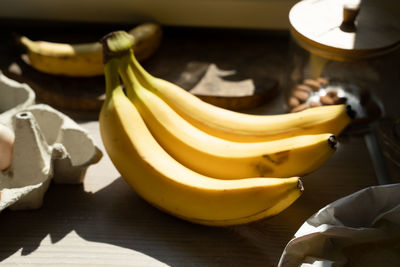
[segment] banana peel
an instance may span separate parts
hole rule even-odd
[[[35,69],[41,72],[49,74],[73,77],[90,77],[103,75],[104,71],[102,45],[98,42],[73,44],[69,43],[61,43],[42,41],[34,41],[25,36],[20,36],[16,35],[16,40],[26,51],[29,64]],[[139,60],[142,61],[153,55],[160,45],[162,38],[162,30],[160,25],[156,23],[143,23],[130,30],[129,33],[134,39],[133,46],[137,54]]]

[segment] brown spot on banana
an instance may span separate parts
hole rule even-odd
[[[255,166],[256,171],[259,175],[259,177],[266,177],[273,173],[273,168],[269,166],[269,165],[264,162],[260,161],[262,162],[257,163]]]
[[[255,168],[260,177],[265,177],[270,176],[274,171],[274,167],[272,166],[277,166],[282,164],[288,160],[289,158],[290,150],[284,150],[286,151],[281,151],[276,153],[263,155],[262,158],[265,160],[261,160],[256,164]]]
[[[267,154],[263,155],[263,158],[267,159],[267,160],[275,165],[280,165],[287,161],[289,158],[290,150],[284,150],[286,151],[282,151],[272,154]]]

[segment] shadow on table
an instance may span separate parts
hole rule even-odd
[[[0,262],[20,250],[22,255],[28,255],[38,249],[43,239],[49,236],[52,243],[56,243],[65,237],[68,233],[75,231],[79,236],[88,241],[111,244],[140,252],[168,265],[205,265],[254,266],[261,265],[265,266],[270,262],[276,264],[277,259],[266,253],[270,249],[267,245],[264,250],[247,240],[250,228],[255,226],[238,226],[234,228],[218,228],[201,226],[189,223],[163,213],[149,205],[135,194],[129,187],[122,178],[118,178],[109,185],[94,193],[85,192],[82,186],[72,186],[52,184],[46,195],[45,202],[41,209],[34,211],[20,211],[16,212],[7,210],[0,214]],[[271,248],[276,250],[278,256],[283,248],[284,244],[274,245],[274,237],[270,235]]]
[[[168,215],[151,206],[134,193],[122,178],[113,179],[102,173],[104,166],[98,169],[91,179],[100,179],[113,182],[92,193],[85,191],[83,186],[62,185],[52,184],[46,194],[43,207],[39,210],[14,212],[7,210],[0,213],[0,262],[15,254],[28,255],[37,250],[44,239],[49,239],[54,244],[65,238],[69,233],[74,232],[84,240],[77,239],[76,249],[73,242],[66,239],[63,245],[69,243],[66,247],[70,255],[75,251],[82,250],[81,257],[86,250],[91,258],[99,255],[101,251],[97,252],[90,243],[86,245],[85,241],[108,244],[139,252],[171,266],[276,266],[283,249],[292,236],[307,218],[329,203],[349,194],[376,183],[372,168],[361,165],[369,158],[363,147],[356,154],[360,161],[351,164],[347,169],[343,170],[344,162],[353,162],[354,154],[352,148],[359,148],[363,139],[352,139],[353,147],[344,145],[338,150],[334,160],[329,161],[323,168],[303,178],[305,192],[294,204],[277,216],[247,225],[224,228],[208,227],[192,224]],[[97,182],[88,179],[88,183]],[[99,174],[106,177],[98,178]],[[40,251],[46,253],[46,248]]]

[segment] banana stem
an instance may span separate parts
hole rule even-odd
[[[154,78],[142,68],[134,55],[132,47],[134,40],[132,36],[122,31],[116,31],[104,36],[101,40],[103,47],[103,54],[105,66],[106,80],[106,96],[110,96],[112,91],[119,83],[118,72],[121,77],[126,88],[126,93],[130,99],[135,99],[135,90],[138,90],[144,86],[149,85],[149,81]]]
[[[135,41],[133,36],[123,31],[116,31],[110,33],[106,35],[100,40],[102,44],[103,48],[103,60],[105,64],[106,62],[112,58],[116,57],[120,57],[124,55],[129,54],[130,48],[134,45]]]
[[[134,54],[134,50],[133,52],[131,48],[130,55],[130,64],[132,69],[136,76],[146,83],[149,83],[149,79],[150,80],[155,78],[149,74],[141,65],[136,58]]]
[[[120,57],[121,59],[120,74],[122,78],[124,83],[127,87],[127,93],[129,97],[133,93],[140,88],[151,88],[153,87],[149,84],[149,80],[153,78],[150,74],[146,72],[142,66],[139,63],[134,55],[133,49],[129,49],[129,53]]]
[[[139,81],[138,76],[136,76],[132,69],[130,62],[130,57],[128,56],[124,56],[121,60],[121,64],[119,70],[122,80],[126,88],[126,93],[129,99],[135,99],[136,95],[134,91],[139,90],[144,87],[141,85],[141,81]]]
[[[119,63],[119,59],[117,58],[111,58],[113,59],[109,59],[105,65],[105,73],[106,93],[106,99],[110,99],[112,93],[116,88],[121,86],[120,81],[118,70]]]

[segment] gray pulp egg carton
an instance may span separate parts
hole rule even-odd
[[[11,167],[4,171],[0,171],[0,212],[7,207],[13,210],[37,209],[42,206],[44,196],[51,182],[74,184],[82,183],[87,169],[90,165],[99,161],[103,154],[97,147],[88,132],[66,115],[45,104],[35,104],[35,95],[33,91],[28,85],[19,83],[6,77],[0,71],[0,123],[7,126],[14,132],[15,138]]]

